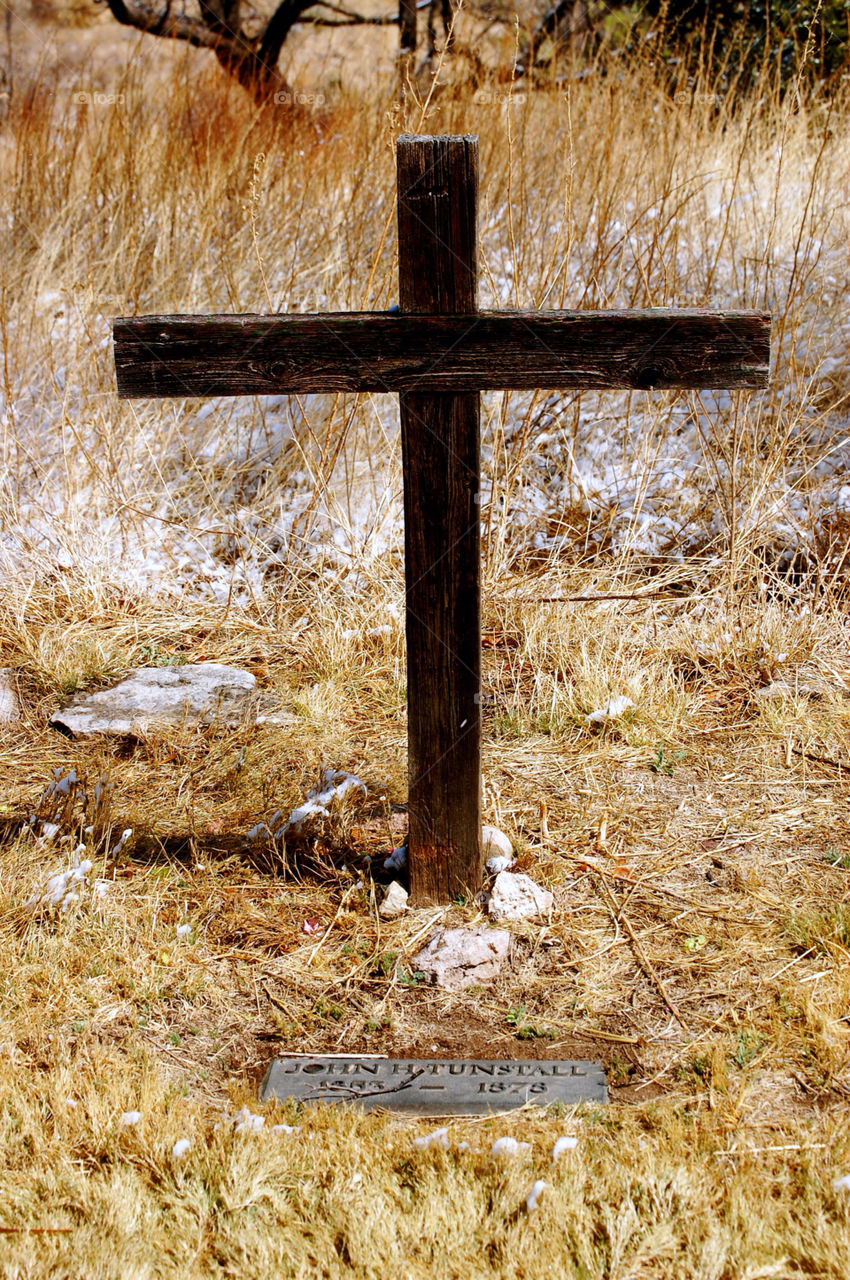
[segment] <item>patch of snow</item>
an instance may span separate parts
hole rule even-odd
[[[137,1110],[131,1110],[121,1114],[119,1118],[119,1123],[124,1127],[137,1125],[142,1118],[142,1113]]]
[[[611,698],[604,706],[593,711],[585,717],[585,723],[589,725],[596,724],[603,724],[620,716],[627,710],[636,706],[631,698],[622,695]]]
[[[251,1112],[247,1106],[243,1106],[233,1119],[234,1129],[235,1133],[252,1133],[257,1132],[265,1126],[265,1117]]]
[[[537,1209],[539,1200],[542,1193],[547,1187],[548,1184],[542,1179],[538,1179],[534,1183],[526,1198],[526,1211],[530,1214]]]
[[[576,1149],[578,1145],[578,1138],[573,1136],[562,1136],[557,1139],[553,1147],[552,1156],[552,1162],[556,1162],[563,1152]]]
[[[40,893],[33,895],[25,904],[28,909],[34,910],[40,907],[54,908],[64,912],[80,898],[78,890],[86,885],[88,874],[94,864],[88,859],[78,860],[79,849],[75,857],[75,865],[63,872],[57,873],[49,877]]]
[[[414,1147],[418,1149],[428,1149],[434,1147],[439,1147],[443,1149],[448,1150],[450,1146],[448,1135],[448,1129],[444,1127],[435,1130],[431,1133],[427,1135],[416,1137],[412,1140]]]
[[[322,788],[309,791],[304,803],[292,811],[286,824],[284,830],[296,835],[302,834],[304,826],[309,818],[315,816],[329,817],[331,806],[338,805],[352,789],[357,790],[365,797],[367,793],[366,784],[356,776],[345,772],[326,769],[322,775]]]
[[[491,1149],[491,1156],[496,1157],[504,1156],[507,1157],[514,1157],[530,1150],[531,1144],[527,1142],[522,1142],[511,1136],[505,1136],[495,1140]]]
[[[191,1148],[191,1141],[185,1137],[176,1141],[171,1152],[172,1158],[176,1160],[180,1159],[188,1153]]]

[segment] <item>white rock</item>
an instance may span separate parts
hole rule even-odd
[[[188,1153],[191,1148],[191,1143],[189,1139],[183,1138],[174,1143],[172,1150],[172,1156],[175,1160],[181,1158]]]
[[[511,866],[515,862],[514,847],[509,837],[499,829],[489,825],[483,825],[482,830],[481,843],[482,853],[487,870],[491,874],[495,875]]]
[[[494,1141],[491,1150],[491,1155],[495,1157],[503,1156],[510,1157],[514,1157],[530,1149],[530,1143],[526,1142],[521,1142],[511,1136],[504,1136]]]
[[[233,727],[255,720],[255,677],[249,672],[219,663],[204,663],[176,667],[154,668],[137,668],[122,682],[112,688],[78,696],[50,719],[50,725],[71,737],[85,737],[96,733],[127,734],[141,732],[157,724],[188,725],[217,723]]]
[[[634,707],[635,703],[628,696],[618,696],[611,699],[602,707],[592,712],[585,717],[585,723],[589,725],[596,724],[603,724],[620,716],[627,710]]]
[[[553,896],[551,892],[539,886],[527,875],[502,871],[496,878],[491,891],[488,908],[491,918],[498,920],[533,918],[545,915],[551,910],[553,903]]]
[[[179,938],[191,936],[192,931],[192,926],[186,922],[176,927],[176,936]]]
[[[485,859],[490,857],[501,856],[513,859],[514,847],[509,837],[499,829],[493,826],[484,824],[482,828],[481,841],[482,853]]]
[[[845,1175],[834,1180],[832,1185],[834,1190],[846,1190],[850,1191],[850,1175]]]
[[[119,1123],[123,1126],[136,1126],[142,1118],[142,1113],[136,1109],[122,1113],[119,1119]]]
[[[16,692],[13,685],[13,673],[10,668],[0,667],[0,724],[9,724],[20,720],[20,708]]]
[[[491,929],[483,925],[474,928],[440,929],[412,961],[413,969],[425,973],[433,983],[449,990],[458,990],[496,977],[509,951],[510,935],[506,931]]]
[[[396,918],[407,911],[409,894],[399,882],[393,881],[389,886],[383,901],[379,909],[379,914],[386,919]]]

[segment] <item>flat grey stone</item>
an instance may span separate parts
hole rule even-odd
[[[412,968],[425,974],[435,984],[449,990],[458,990],[496,977],[509,951],[510,934],[503,930],[496,930],[483,925],[474,928],[440,929],[412,961]]]
[[[156,725],[174,725],[219,724],[233,728],[254,720],[256,679],[250,672],[222,664],[205,663],[171,667],[137,668],[125,679],[111,688],[78,696],[51,717],[50,725],[71,737],[83,737],[94,734],[129,734],[143,731]]]
[[[532,919],[545,915],[551,910],[553,903],[552,893],[538,885],[527,875],[513,873],[505,870],[496,876],[491,892],[488,908],[491,918],[498,920],[517,919],[527,918]]]
[[[607,1102],[607,1085],[602,1063],[591,1061],[560,1061],[416,1060],[404,1059],[330,1058],[316,1057],[278,1057],[271,1062],[260,1090],[260,1100],[292,1098],[302,1102],[354,1102],[366,1109],[381,1108],[427,1115],[482,1114],[537,1103],[543,1105],[558,1102],[570,1105],[587,1100]]]
[[[398,881],[392,881],[389,886],[379,910],[379,914],[386,919],[396,918],[407,911],[409,894]]]
[[[16,722],[20,719],[20,708],[13,681],[13,673],[10,668],[0,667],[0,724],[8,724]]]

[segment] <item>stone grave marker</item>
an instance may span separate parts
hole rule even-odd
[[[533,1104],[546,1105],[557,1102],[571,1105],[586,1101],[607,1102],[607,1083],[601,1064],[593,1061],[519,1060],[514,1061],[397,1059],[284,1056],[273,1059],[260,1090],[261,1101],[293,1099],[302,1102],[348,1102],[369,1109],[381,1108],[422,1115],[482,1114]]]

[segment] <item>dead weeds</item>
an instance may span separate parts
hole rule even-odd
[[[678,649],[691,605],[662,622],[650,605],[626,623],[612,603],[562,615],[560,644],[553,647],[549,606],[524,607],[511,646],[543,681],[575,653],[546,724],[509,734],[493,705],[486,709],[485,816],[516,837],[519,865],[556,891],[549,920],[515,926],[509,968],[496,985],[449,994],[424,985],[413,958],[438,924],[480,921],[474,899],[386,923],[376,912],[381,892],[365,871],[404,835],[403,721],[393,700],[394,666],[366,665],[337,694],[340,719],[330,734],[321,704],[302,698],[308,670],[292,670],[286,628],[226,625],[222,643],[231,660],[263,650],[267,684],[292,720],[249,731],[193,730],[121,744],[69,742],[43,728],[49,703],[23,678],[24,719],[3,744],[0,766],[8,780],[2,886],[5,1197],[4,1222],[22,1229],[2,1245],[18,1267],[48,1268],[73,1245],[77,1275],[97,1256],[95,1224],[139,1273],[210,1271],[239,1256],[252,1275],[273,1266],[289,1274],[544,1274],[750,1275],[844,1274],[847,1203],[829,1188],[847,1162],[850,1017],[848,811],[841,769],[797,748],[802,723],[797,699],[736,695],[723,665],[681,673]],[[252,1100],[271,1056],[301,1050],[406,1056],[597,1057],[607,1065],[613,1103],[569,1116],[523,1112],[492,1121],[453,1121],[453,1137],[472,1142],[468,1156],[413,1154],[411,1121],[267,1106],[265,1132],[247,1139],[214,1126]],[[245,833],[273,809],[293,808],[328,765],[359,772],[372,794],[312,866],[263,868]],[[797,664],[781,663],[784,678],[821,681],[822,695],[806,702],[805,739],[843,760],[847,738],[846,665],[829,626],[812,615]],[[86,836],[94,780],[111,783],[111,818],[90,849],[103,888],[60,912],[23,905]],[[44,781],[73,768],[81,782],[58,816],[62,832],[47,841],[21,819],[44,808]],[[115,611],[108,622],[120,670],[137,662],[139,635],[157,632],[156,612],[135,609],[131,634]],[[584,724],[583,708],[628,686],[637,709],[600,732]],[[503,1171],[486,1154],[493,1135],[504,1131],[532,1142],[530,1159]],[[505,672],[498,642],[485,651],[489,678],[504,691],[523,686],[525,671]],[[580,1135],[578,1154],[551,1170],[546,1151],[565,1126]],[[533,1223],[521,1206],[536,1176],[549,1184]],[[282,1120],[301,1123],[306,1141],[267,1132]],[[129,1218],[140,1214],[151,1228],[130,1246]],[[217,637],[199,612],[205,657]],[[169,1153],[182,1135],[193,1145],[182,1162]],[[141,1110],[139,1127],[121,1126],[122,1113]],[[769,1215],[753,1213],[760,1196],[776,1206]],[[592,653],[607,655],[604,671],[590,669]],[[699,602],[689,635],[699,638]]]
[[[256,114],[193,60],[151,63],[117,36],[110,49],[127,110],[69,110],[95,43],[78,31],[66,62],[48,55],[28,94],[17,93],[0,157],[10,289],[0,297],[5,405],[0,453],[0,666],[12,668],[23,715],[0,740],[0,1270],[10,1276],[575,1277],[790,1278],[850,1276],[850,1193],[833,1182],[850,1174],[850,853],[846,513],[824,511],[830,467],[842,464],[843,367],[846,255],[833,192],[847,190],[848,112],[838,104],[823,135],[823,106],[774,94],[700,113],[674,106],[658,66],[616,64],[606,76],[491,108],[450,87],[394,107],[337,87],[322,118]],[[519,866],[555,891],[549,919],[514,926],[511,959],[497,984],[450,994],[424,985],[414,957],[438,925],[481,922],[475,898],[384,922],[369,867],[403,839],[407,793],[399,439],[381,397],[276,404],[115,406],[106,318],[118,312],[264,309],[268,279],[278,310],[379,307],[393,304],[391,139],[402,129],[482,133],[482,304],[539,306],[770,305],[778,325],[775,383],[760,401],[659,397],[485,397],[484,812],[516,841]],[[451,1149],[412,1147],[422,1123],[334,1108],[257,1107],[257,1087],[272,1054],[298,1051],[428,1056],[600,1057],[609,1073],[611,1105],[451,1121]],[[136,667],[216,660],[250,668],[261,686],[261,724],[232,732],[190,727],[117,741],[71,742],[47,727],[58,702]],[[282,852],[247,832],[296,806],[329,766],[365,779],[369,798],[322,847]],[[313,88],[326,73],[302,40],[291,68]],[[515,1162],[492,1159],[491,1142],[506,1133],[531,1144]],[[74,869],[94,864],[51,906],[48,879]],[[634,705],[599,727],[586,716],[622,696]],[[243,1105],[264,1116],[262,1129],[236,1132],[232,1116]],[[627,442],[612,486],[602,438]],[[553,1140],[564,1134],[579,1142],[553,1166]],[[44,790],[75,771],[73,792]],[[667,455],[691,431],[697,450]]]

